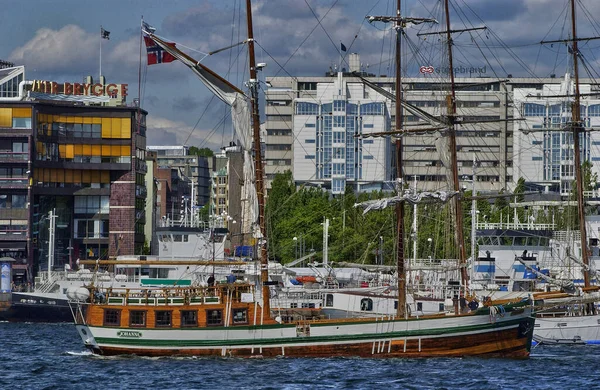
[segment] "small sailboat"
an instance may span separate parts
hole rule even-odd
[[[147,30],[147,36],[163,49],[192,69],[213,92],[232,107],[233,123],[247,142],[242,145],[247,157],[253,156],[255,192],[258,213],[252,220],[258,245],[261,270],[261,284],[257,285],[240,282],[232,278],[225,282],[203,287],[198,286],[152,289],[102,289],[91,286],[71,293],[71,305],[77,331],[85,346],[93,352],[102,355],[133,354],[155,356],[175,355],[263,357],[323,357],[346,356],[389,358],[486,356],[512,358],[528,358],[530,350],[534,323],[530,302],[526,300],[506,304],[500,307],[484,307],[462,314],[446,314],[412,317],[406,309],[404,255],[400,254],[398,260],[398,302],[396,314],[377,317],[334,319],[285,319],[272,311],[270,305],[270,284],[265,241],[264,208],[264,187],[260,141],[258,93],[252,24],[251,1],[246,0],[250,75],[248,96],[210,70]],[[399,0],[397,15],[388,19],[396,25],[398,50],[402,30],[406,24],[426,21],[401,16]],[[398,238],[400,248],[404,243],[404,234],[399,230]],[[401,86],[400,67],[397,63],[397,85]],[[395,88],[400,103],[401,88]],[[401,132],[401,121],[397,121],[397,129]],[[246,129],[252,129],[252,134],[242,132]],[[399,201],[399,214],[404,205]],[[447,20],[448,32],[451,23]]]

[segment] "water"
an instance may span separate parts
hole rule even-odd
[[[534,348],[531,359],[524,361],[467,358],[463,359],[301,359],[284,358],[272,359],[145,358],[130,356],[106,358],[90,355],[84,348],[72,324],[24,324],[0,323],[0,389],[104,389],[108,388],[147,389],[219,389],[223,388],[260,389],[504,389],[530,388],[555,390],[558,384],[566,388],[595,388],[597,375],[592,368],[596,367],[600,346],[541,346]]]

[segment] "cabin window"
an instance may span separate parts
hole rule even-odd
[[[196,327],[198,324],[198,320],[197,311],[193,310],[184,310],[186,311],[181,311],[181,326],[184,327]]]
[[[444,303],[439,303],[439,310],[437,311],[441,312],[445,311],[445,307]]]
[[[294,302],[292,303],[290,303],[290,308],[291,308],[293,309],[298,307],[298,304]]]
[[[104,326],[120,326],[120,320],[121,310],[110,309],[106,309],[105,311],[104,309]]]
[[[214,326],[223,325],[223,321],[222,310],[207,310],[206,312],[207,326]]]
[[[423,309],[423,303],[421,302],[417,302],[417,311],[422,311]]]
[[[372,299],[368,298],[363,298],[361,301],[361,311],[372,311],[373,309],[373,303]]]
[[[130,311],[130,318],[129,322],[130,326],[135,327],[145,327],[146,325],[146,311],[138,310],[134,310]]]
[[[248,323],[247,314],[247,309],[232,309],[232,323],[235,324],[246,324]]]
[[[158,327],[171,327],[172,325],[172,312],[170,311],[156,311],[155,314],[155,326]]]
[[[325,306],[328,307],[332,307],[333,305],[333,294],[328,294],[326,295],[326,299]]]

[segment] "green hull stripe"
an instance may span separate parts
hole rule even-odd
[[[248,345],[257,346],[262,345],[312,343],[338,342],[351,341],[355,342],[388,339],[390,338],[399,339],[406,337],[431,336],[441,336],[446,335],[451,336],[457,333],[465,333],[485,330],[494,331],[492,330],[519,324],[522,320],[529,320],[532,330],[534,318],[529,317],[495,323],[481,325],[467,326],[456,328],[447,328],[391,332],[335,336],[316,336],[283,338],[230,340],[226,341],[220,340],[163,340],[141,339],[128,339],[101,337],[95,337],[96,342],[101,345],[105,344],[144,347],[216,347],[225,346]],[[469,335],[462,335],[459,337],[466,337]],[[226,328],[218,328],[222,331]]]

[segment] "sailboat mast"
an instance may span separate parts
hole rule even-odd
[[[573,41],[572,46],[572,50],[575,85],[575,92],[574,101],[572,107],[572,121],[571,128],[573,133],[574,153],[574,160],[576,176],[577,205],[578,209],[579,225],[581,241],[581,254],[584,267],[583,271],[585,287],[590,287],[589,264],[589,256],[587,244],[587,233],[585,224],[584,201],[583,193],[584,189],[583,177],[581,167],[580,140],[580,135],[583,130],[581,121],[580,104],[580,89],[578,69],[578,47],[576,27],[575,0],[571,0],[572,36]]]
[[[258,202],[259,224],[261,236],[258,245],[260,257],[263,306],[263,319],[270,317],[270,294],[268,282],[268,262],[266,246],[264,243],[266,236],[264,213],[264,177],[262,158],[260,136],[260,122],[258,104],[258,90],[259,86],[256,67],[254,46],[252,16],[251,4],[251,0],[246,0],[247,14],[248,42],[250,77],[251,104],[254,152],[256,189]]]
[[[448,118],[450,148],[453,188],[455,192],[460,192],[458,173],[457,154],[456,131],[455,127],[457,110],[456,105],[455,79],[453,70],[452,39],[450,25],[449,4],[449,0],[444,0],[445,8],[446,32],[448,51],[449,65],[450,85],[451,89],[450,94],[447,98]],[[464,243],[463,219],[462,208],[459,196],[453,198],[456,228],[456,239],[459,252],[459,262],[462,284],[466,287],[468,280],[468,275],[466,265],[466,249]]]
[[[401,0],[397,0],[396,39],[396,49],[395,56],[396,74],[395,87],[396,91],[395,114],[395,129],[398,136],[395,143],[396,153],[397,181],[399,196],[403,190],[402,157],[402,141],[401,130],[403,121],[402,96],[401,57],[401,36],[403,28],[401,14]],[[404,318],[406,314],[406,275],[404,249],[404,203],[401,202],[396,205],[396,215],[397,221],[396,225],[397,251],[397,273],[398,295],[397,314],[399,318]]]

